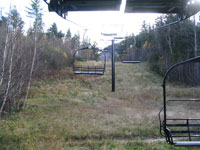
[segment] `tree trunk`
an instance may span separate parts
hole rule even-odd
[[[170,31],[169,29],[167,32],[167,37],[166,38],[170,51],[170,52],[173,56],[173,54],[172,41],[171,42]]]
[[[4,97],[3,102],[0,109],[0,114],[1,116],[4,107],[7,100],[7,98],[9,93],[10,85],[11,87],[12,73],[13,59],[14,52],[16,43],[14,42],[16,42],[15,39],[15,34],[14,36],[13,45],[11,49],[10,63],[9,70],[9,75],[7,85],[6,91]]]
[[[34,68],[36,58],[37,50],[37,31],[35,32],[34,41],[34,52],[32,61],[30,73],[29,78],[27,89],[26,95],[24,101],[23,106],[25,107],[27,100],[30,88],[31,85],[32,75]]]
[[[9,34],[7,31],[6,38],[5,45],[3,53],[3,58],[2,67],[2,71],[0,77],[0,88],[1,88],[3,81],[5,70],[5,65],[7,54],[7,48],[8,42]]]

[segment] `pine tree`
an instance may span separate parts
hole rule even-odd
[[[69,28],[67,31],[66,38],[71,39],[71,32]]]
[[[47,35],[50,36],[56,36],[56,35],[58,32],[57,26],[55,22],[51,25],[51,26],[47,31]]]
[[[31,0],[31,8],[29,8],[27,7],[28,18],[29,17],[34,19],[34,26],[33,24],[34,30],[37,30],[37,32],[42,31],[44,23],[43,24],[42,18],[43,14],[42,12],[43,10],[40,5],[41,1],[39,0]]]
[[[20,15],[17,10],[15,6],[10,12],[8,20],[9,19],[10,20],[10,24],[11,24],[14,31],[17,31],[22,32],[24,24],[24,20],[23,22],[21,17],[20,16]]]
[[[56,23],[53,23],[49,29],[48,28],[47,34],[50,38],[50,35],[52,37],[63,38],[64,37],[64,33],[61,32],[63,31],[59,31],[59,33],[57,27]]]

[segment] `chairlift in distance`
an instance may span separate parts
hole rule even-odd
[[[74,74],[80,74],[97,75],[103,75],[105,71],[106,65],[106,57],[105,52],[97,48],[91,46],[87,46],[89,47],[86,47],[79,49],[74,52],[73,59],[73,70]]]
[[[173,65],[166,71],[163,82],[163,106],[158,115],[159,116],[160,126],[160,133],[166,140],[166,142],[172,145],[179,146],[200,146],[200,118],[193,117],[189,114],[188,116],[188,109],[184,110],[184,117],[172,115],[168,114],[170,113],[170,106],[174,106],[174,105],[178,107],[180,104],[184,104],[190,103],[187,105],[194,103],[195,103],[195,106],[199,106],[200,102],[200,99],[194,98],[175,99],[173,98],[167,99],[166,88],[166,81],[172,71],[179,66],[180,66],[191,63],[200,63],[200,56],[180,62]],[[179,105],[174,104],[179,103]],[[169,105],[169,103],[171,104],[173,105]]]
[[[121,62],[124,63],[141,63],[141,60],[136,60],[129,57],[133,57],[131,55],[131,53],[135,53],[133,52],[134,50],[134,48],[136,44],[136,40],[135,36],[133,36],[134,40],[134,45],[130,45],[129,49],[128,46],[130,43],[128,37],[126,37],[126,49],[122,51],[121,50],[122,53],[119,52],[119,54],[123,55],[122,56],[122,58]]]
[[[122,56],[127,54],[127,53],[126,49],[122,48],[116,48],[117,53]]]

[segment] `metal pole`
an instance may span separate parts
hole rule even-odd
[[[3,15],[2,12],[3,8],[1,6],[0,13],[0,21],[4,20],[2,18]]]
[[[115,92],[115,50],[114,43],[114,39],[112,39],[112,57],[111,61],[112,65],[112,92]]]
[[[194,15],[194,54],[196,58],[198,56],[197,47],[197,34],[196,21],[196,17],[195,19],[196,15]],[[196,75],[196,79],[198,83],[200,81],[198,80],[199,78],[198,79],[199,75],[199,63],[196,63],[195,65]]]
[[[196,19],[194,14],[194,48],[195,58],[198,54],[197,53],[197,34],[196,23]]]
[[[112,36],[112,56],[111,60],[112,68],[112,92],[115,92],[115,53],[114,40],[117,39],[124,39],[120,37],[113,37],[117,35],[116,33],[101,33],[102,35],[107,36]]]

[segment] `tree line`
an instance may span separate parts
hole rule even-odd
[[[80,45],[80,38],[79,34],[72,35],[69,28],[65,34],[58,30],[56,23],[53,23],[49,29],[45,33],[43,29],[44,24],[42,19],[43,11],[40,5],[40,0],[32,0],[30,7],[26,11],[28,16],[34,19],[33,27],[32,25],[27,32],[24,32],[24,22],[21,17],[19,13],[15,7],[10,10],[7,17],[3,16],[0,22],[0,115],[11,113],[18,111],[23,108],[26,104],[30,89],[33,78],[34,79],[45,77],[46,74],[51,70],[59,70],[72,65],[72,57],[74,52]]]
[[[140,54],[143,61],[148,61],[151,70],[163,76],[168,68],[172,65],[178,62],[194,57],[199,55],[200,41],[200,26],[196,24],[193,19],[188,19],[176,24],[167,26],[163,28],[162,27],[168,24],[177,20],[177,15],[164,15],[157,18],[155,24],[151,26],[144,22],[142,26],[141,32],[136,36],[132,35],[126,38],[126,40],[122,41],[119,47],[124,49],[127,51],[131,49],[133,51]],[[199,77],[200,67],[199,65],[187,65],[183,67],[180,67],[170,75],[170,80],[175,80],[173,81],[181,82],[192,85],[199,85],[200,83]]]

